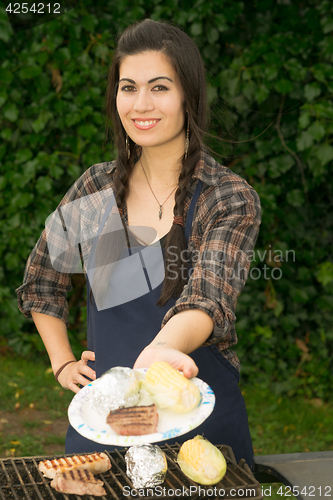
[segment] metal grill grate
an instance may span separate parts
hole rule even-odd
[[[195,500],[206,498],[214,500],[219,498],[236,500],[247,498],[258,500],[263,498],[260,485],[256,480],[244,460],[237,465],[232,449],[228,446],[222,445],[217,446],[225,456],[227,463],[227,472],[222,481],[212,486],[199,486],[184,475],[176,462],[176,458],[180,445],[166,445],[161,447],[167,456],[168,470],[166,478],[163,484],[155,488],[150,488],[143,490],[135,490],[126,473],[126,465],[124,457],[126,450],[107,452],[112,464],[111,470],[97,476],[103,480],[107,495],[99,498],[106,500],[124,500],[133,498],[145,500],[155,500],[163,498],[169,498],[180,499],[185,498]],[[53,489],[50,485],[51,480],[44,478],[38,467],[40,461],[49,459],[60,458],[60,456],[40,456],[32,457],[0,459],[0,500],[70,500],[74,499],[93,500],[97,498],[90,495],[79,496],[62,494]]]

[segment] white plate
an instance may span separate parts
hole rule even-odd
[[[211,388],[199,378],[194,377],[191,380],[199,389],[201,393],[201,401],[198,407],[187,413],[183,414],[176,413],[169,410],[164,410],[158,409],[159,419],[156,433],[139,436],[122,436],[113,431],[110,426],[106,423],[106,419],[96,412],[91,406],[91,393],[93,384],[98,381],[95,381],[82,388],[74,397],[69,406],[68,413],[70,423],[75,430],[88,439],[103,444],[125,446],[163,441],[182,435],[194,429],[204,422],[212,412],[215,404],[215,396]],[[138,369],[139,372],[145,373],[148,369]]]

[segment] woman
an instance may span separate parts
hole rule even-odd
[[[205,73],[200,55],[193,41],[181,30],[165,23],[145,20],[127,28],[119,40],[109,75],[107,94],[107,116],[112,120],[119,154],[115,161],[93,165],[77,181],[59,205],[64,210],[79,199],[83,213],[88,202],[96,208],[98,195],[108,201],[89,225],[89,235],[79,248],[88,278],[88,350],[83,352],[80,361],[75,360],[66,334],[67,312],[66,292],[71,288],[69,273],[59,272],[49,253],[51,247],[45,230],[28,260],[23,286],[18,289],[20,310],[27,316],[31,314],[48,352],[56,378],[63,387],[79,392],[78,383],[83,386],[112,366],[148,367],[156,360],[164,360],[183,372],[186,377],[199,376],[212,387],[216,396],[216,406],[211,416],[194,431],[174,440],[180,442],[200,433],[212,442],[231,445],[238,460],[243,457],[251,466],[253,453],[244,402],[238,386],[240,365],[236,354],[228,349],[237,342],[234,324],[237,297],[244,286],[250,263],[246,256],[254,247],[260,222],[260,203],[257,194],[244,180],[216,162],[203,147],[202,139],[205,127],[206,104]],[[164,247],[165,275],[163,282],[128,301],[122,300],[117,304],[105,300],[107,287],[121,287],[122,278],[117,280],[110,264],[119,253],[115,248],[115,232],[105,229],[117,211],[132,262],[137,250]],[[110,448],[85,439],[69,426],[66,441],[66,452],[86,452]],[[136,226],[155,229],[157,237],[155,242],[139,235]],[[76,217],[84,224],[88,218],[82,213]],[[70,237],[72,226],[65,229]],[[147,272],[151,262],[144,263]]]

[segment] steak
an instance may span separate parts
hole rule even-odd
[[[82,470],[72,470],[64,472],[57,472],[50,485],[59,492],[69,494],[86,495],[102,496],[107,494],[103,486],[103,481],[96,479],[94,475],[88,470],[84,469]]]
[[[39,463],[39,469],[43,474],[45,476],[49,478],[54,478],[57,472],[65,472],[71,470],[78,470],[87,469],[93,474],[98,474],[107,471],[112,467],[108,456],[104,453],[95,453],[88,455],[77,455],[70,457],[43,461]]]
[[[117,434],[126,436],[133,435],[143,435],[157,432],[158,414],[156,405],[153,404],[148,406],[138,406],[122,408],[111,411],[108,416],[106,421]]]

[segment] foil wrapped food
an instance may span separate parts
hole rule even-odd
[[[157,445],[147,444],[136,445],[129,448],[125,455],[126,468],[126,473],[131,480],[134,487],[138,489],[143,488],[154,487],[160,484],[164,481],[167,470],[167,462],[165,454]]]
[[[98,413],[106,418],[111,410],[116,410],[122,407],[136,406],[140,398],[140,384],[139,380],[136,376],[134,370],[126,367],[114,367],[107,371],[98,379],[93,383],[91,400],[92,406]]]

